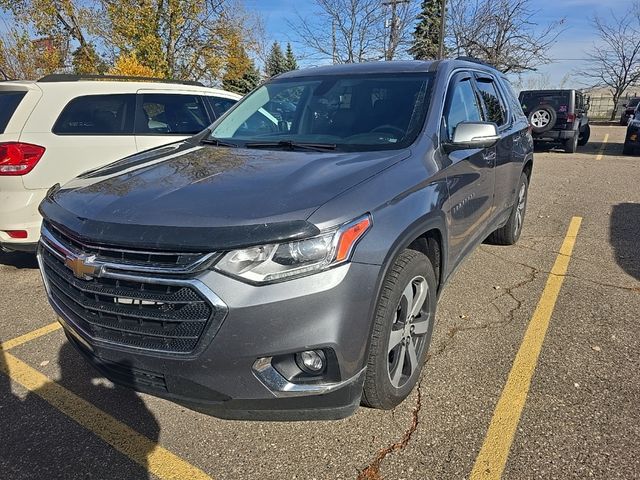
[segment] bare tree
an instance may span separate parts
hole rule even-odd
[[[451,0],[447,27],[450,32],[449,42],[452,46],[452,50],[459,55],[471,56],[485,61],[505,73],[518,73],[536,70],[537,66],[550,63],[551,59],[547,55],[548,51],[563,30],[564,18],[542,27],[534,20],[539,12],[531,7],[532,0]]]
[[[289,26],[302,45],[311,53],[310,57],[317,59],[330,59],[335,63],[356,63],[375,60],[396,58],[403,50],[401,46],[410,44],[410,29],[417,13],[415,0],[404,1],[360,0],[314,0],[316,11],[311,15],[302,15],[298,12],[294,21],[288,22]]]
[[[594,86],[608,87],[613,99],[614,106],[610,120],[614,120],[617,112],[618,102],[628,88],[636,84],[640,79],[640,2],[636,1],[624,15],[618,17],[612,10],[608,19],[606,20],[597,16],[592,19],[592,23],[598,35],[600,42],[592,47],[588,54],[590,68],[581,73],[596,82]]]

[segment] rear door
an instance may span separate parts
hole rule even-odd
[[[455,267],[461,259],[481,238],[492,210],[494,190],[494,182],[495,148],[485,149],[472,148],[454,151],[448,154],[442,149],[442,163],[445,165],[449,192],[448,217],[449,225],[449,264]],[[483,114],[481,105],[475,88],[473,74],[469,72],[462,72],[454,75],[449,85],[442,121],[441,143],[451,141],[457,125],[462,122],[483,121]]]
[[[475,73],[476,83],[483,107],[485,120],[494,123],[498,126],[498,132],[501,138],[497,144],[491,149],[495,159],[495,167],[494,171],[495,179],[494,198],[492,206],[493,217],[511,206],[515,195],[514,189],[519,176],[518,165],[514,164],[513,154],[514,148],[513,116],[503,94],[500,89],[497,80],[491,75],[484,73]],[[517,179],[513,177],[517,174]]]
[[[206,102],[204,95],[197,92],[176,92],[152,90],[139,90],[137,97],[135,128],[135,139],[138,152],[188,138],[208,127],[214,119]]]
[[[108,164],[136,152],[133,131],[133,124],[135,104],[135,94],[111,94],[83,95],[73,98],[60,108],[60,103],[52,91],[38,106],[34,116],[45,118],[49,116],[53,118],[53,125],[49,122],[41,122],[36,118],[30,118],[21,136],[21,141],[44,146],[46,150],[42,158],[33,171],[23,177],[25,187],[31,189],[46,189],[57,183],[65,183],[81,173]]]
[[[233,99],[219,96],[206,96],[207,99],[214,114],[216,119],[222,116],[228,110],[237,103],[238,100]]]

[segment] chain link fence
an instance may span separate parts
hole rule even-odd
[[[588,94],[590,101],[589,118],[596,120],[609,120],[613,109],[613,100],[610,95],[596,94]],[[627,103],[630,98],[640,96],[640,92],[632,92],[634,93],[629,93],[620,99],[617,106],[615,119],[619,120],[620,117],[624,108],[623,105]]]

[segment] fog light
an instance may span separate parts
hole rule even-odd
[[[296,362],[300,368],[305,372],[314,375],[321,373],[325,369],[326,359],[324,352],[321,350],[310,350],[297,353],[296,356]]]

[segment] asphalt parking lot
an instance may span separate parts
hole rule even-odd
[[[0,476],[4,479],[144,479],[148,478],[279,479],[448,479],[471,478],[546,479],[585,478],[626,479],[640,477],[640,157],[621,156],[624,126],[595,126],[589,144],[573,155],[543,149],[537,152],[523,237],[516,247],[481,246],[458,271],[441,298],[434,337],[419,389],[395,410],[386,412],[361,408],[352,418],[332,422],[262,423],[226,421],[198,414],[163,400],[116,387],[93,371],[67,343],[47,302],[33,257],[0,253]]]

